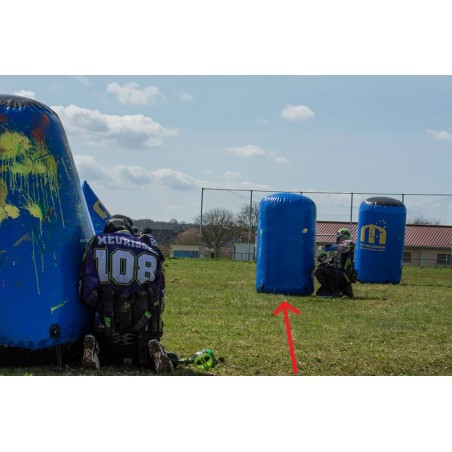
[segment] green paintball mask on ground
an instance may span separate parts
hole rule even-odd
[[[215,366],[216,362],[215,356],[213,350],[209,349],[205,349],[196,353],[195,353],[193,362],[194,366],[200,369],[208,370],[209,369]]]

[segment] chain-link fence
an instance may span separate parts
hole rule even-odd
[[[452,194],[387,193],[363,193],[341,192],[313,191],[296,192],[240,189],[202,188],[201,192],[200,213],[200,228],[199,241],[201,248],[201,230],[204,214],[211,209],[219,208],[230,210],[235,216],[246,211],[249,215],[248,227],[249,233],[241,237],[239,241],[225,248],[222,252],[232,258],[240,260],[253,260],[255,256],[253,227],[255,229],[255,221],[252,216],[253,210],[263,198],[271,194],[283,192],[288,193],[300,193],[314,201],[316,208],[316,221],[332,221],[343,222],[351,224],[358,221],[359,209],[362,202],[370,197],[381,196],[390,197],[402,201],[407,209],[407,224],[423,224],[452,225]]]
[[[385,196],[394,198],[403,202],[407,209],[407,223],[425,221],[431,224],[452,225],[452,194],[425,194],[403,193],[361,193],[316,191],[294,192],[284,191],[284,193],[300,193],[312,199],[317,206],[317,221],[334,221],[357,222],[360,205],[365,199],[376,196]],[[205,211],[214,208],[221,208],[228,209],[237,214],[243,206],[251,206],[259,203],[262,198],[277,191],[209,188],[202,188],[201,195],[201,218]]]

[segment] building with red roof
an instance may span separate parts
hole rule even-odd
[[[406,224],[405,231],[404,265],[422,266],[427,267],[438,266],[451,266],[452,236],[452,226],[432,225],[424,225]],[[336,232],[341,228],[348,228],[356,244],[357,236],[357,223],[338,222],[322,221],[318,221],[316,227],[316,241],[318,246],[322,246],[329,243],[335,242]]]

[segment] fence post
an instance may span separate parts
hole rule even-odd
[[[252,217],[253,213],[253,206],[252,202],[253,196],[253,190],[250,190],[250,204],[249,219],[248,238],[248,256],[250,255],[251,247],[250,245],[251,237]]]
[[[203,210],[203,200],[204,188],[202,188],[201,195],[201,209],[200,216],[199,235],[199,258],[202,258],[202,252],[201,248],[202,248],[201,244],[202,238],[202,228]]]

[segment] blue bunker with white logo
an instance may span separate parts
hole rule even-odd
[[[365,200],[360,205],[358,222],[355,266],[358,271],[358,281],[365,283],[389,283],[396,284],[400,283],[402,274],[406,219],[406,207],[401,201],[387,197],[373,197]]]
[[[0,360],[1,364],[53,362],[65,354],[81,348],[81,341],[90,326],[90,314],[78,299],[78,282],[82,256],[88,241],[94,232],[73,159],[64,129],[56,113],[42,103],[20,96],[0,95]]]
[[[313,275],[315,262],[316,206],[312,200],[304,195],[291,193],[278,193],[267,196],[260,201],[258,213],[257,264],[256,288],[258,292],[308,296],[312,294],[314,289]]]

